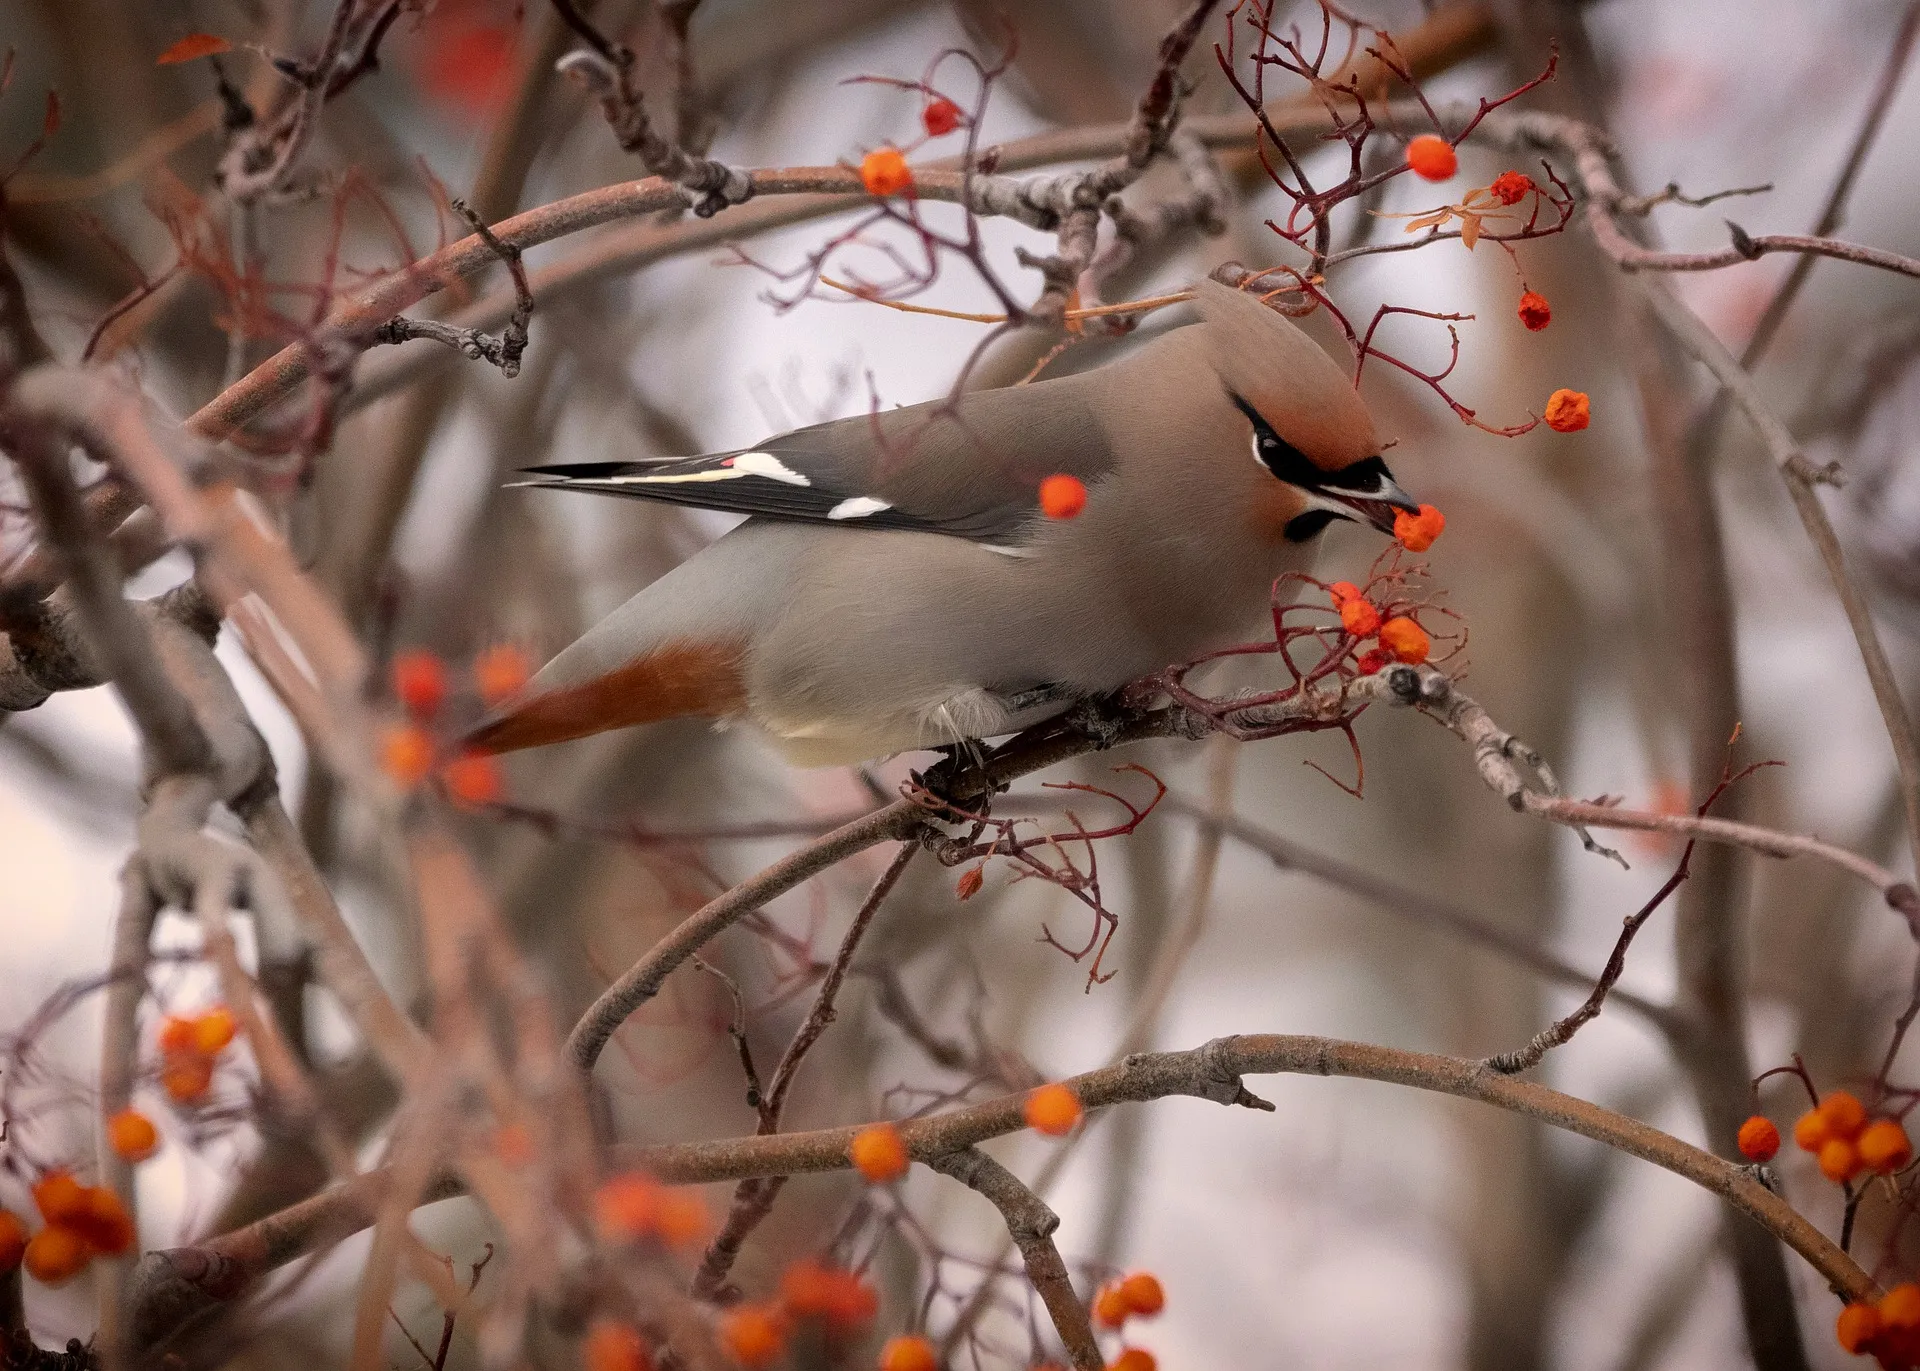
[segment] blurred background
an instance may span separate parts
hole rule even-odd
[[[1498,1111],[1372,1083],[1270,1077],[1273,1116],[1179,1100],[1109,1111],[1086,1131],[1050,1192],[1068,1262],[1157,1271],[1170,1308],[1137,1338],[1169,1367],[1740,1367],[1750,1362],[1717,1202],[1674,1176]],[[390,394],[358,402],[289,504],[295,546],[375,646],[427,647],[457,664],[504,640],[540,659],[728,525],[702,513],[503,487],[524,464],[733,448],[805,423],[944,394],[980,335],[978,325],[823,299],[777,309],[768,275],[707,247],[539,300],[522,375],[428,354]],[[1465,687],[1551,761],[1569,792],[1675,811],[1697,796],[1684,698],[1704,647],[1676,617],[1656,461],[1707,401],[1702,375],[1652,344],[1606,263],[1577,232],[1503,252],[1451,243],[1342,267],[1328,287],[1351,317],[1385,302],[1470,314],[1452,392],[1494,425],[1520,422],[1561,385],[1593,395],[1590,429],[1501,439],[1462,424],[1427,390],[1380,366],[1364,382],[1402,485],[1448,514],[1431,575],[1472,630]],[[921,861],[882,912],[832,1030],[803,1073],[787,1127],[860,1121],[1092,1068],[1129,1044],[1184,1048],[1229,1032],[1309,1032],[1476,1057],[1516,1047],[1581,996],[1421,918],[1286,871],[1169,807],[1100,854],[1108,905],[1122,917],[1106,984],[1040,940],[1043,924],[1073,942],[1086,915],[1061,891],[990,868],[981,895],[958,902],[952,873]],[[1428,90],[1438,103],[1497,94],[1538,72],[1557,37],[1562,75],[1533,101],[1606,126],[1637,189],[1772,187],[1710,208],[1660,207],[1649,222],[1669,247],[1720,247],[1730,217],[1752,232],[1808,232],[1847,153],[1906,6],[1876,1],[1497,0]],[[60,131],[8,188],[10,245],[56,353],[75,359],[107,309],[174,256],[163,213],[206,193],[218,150],[209,64],[155,66],[155,55],[194,30],[233,39],[225,70],[258,98],[277,80],[255,53],[310,50],[332,6],[295,0],[11,0],[0,18],[16,66],[0,107],[0,164],[40,131],[43,90],[60,93]],[[919,134],[916,96],[847,77],[917,77],[943,48],[993,49],[1010,21],[1019,54],[987,107],[985,142],[1127,117],[1178,6],[1169,0],[1023,0],[1000,15],[976,0],[705,0],[690,25],[698,124],[729,163],[828,165]],[[1486,792],[1459,744],[1422,717],[1374,710],[1361,721],[1365,798],[1351,798],[1303,762],[1351,775],[1339,737],[1153,745],[1052,776],[1106,783],[1117,759],[1147,765],[1177,792],[1476,916],[1591,973],[1679,850],[1629,839],[1626,872]],[[436,212],[435,179],[490,219],[642,173],[583,95],[551,72],[569,38],[539,0],[444,0],[397,23],[377,70],[328,107],[306,164],[371,190],[348,217],[340,285],[464,231]],[[1890,752],[1838,604],[1758,443],[1734,420],[1709,449],[1731,588],[1741,760],[1783,760],[1746,784],[1746,815],[1907,865]],[[1816,459],[1840,462],[1850,484],[1826,497],[1910,686],[1920,623],[1920,318],[1911,281],[1827,261],[1786,320],[1762,376]],[[130,849],[140,776],[132,729],[104,688],[0,720],[0,1032],[11,1032],[60,984],[106,965],[117,868]],[[1800,1053],[1823,1086],[1872,1075],[1912,973],[1906,932],[1870,893],[1821,869],[1738,857],[1715,867],[1750,980],[1745,1029],[1755,1072]],[[677,920],[792,840],[627,844],[469,815],[465,830],[514,929],[569,1016]],[[789,769],[752,733],[667,726],[515,757],[507,777],[516,804],[672,830],[839,815],[872,803],[861,775]],[[601,1069],[623,1140],[699,1139],[749,1131],[724,983],[688,968],[618,1036]],[[305,834],[392,987],[419,986],[398,869],[383,835],[306,768],[301,737],[230,631],[219,647],[275,751]],[[140,1181],[148,1247],[262,1213],[316,1179],[299,1140],[257,1138],[239,1112],[178,1123]],[[803,1016],[816,972],[885,856],[873,853],[792,894],[709,950],[747,1000],[747,1034],[766,1063]],[[191,412],[282,340],[228,338],[217,291],[182,279],[112,327],[100,347],[175,416]],[[1664,1034],[1617,1003],[1541,1069],[1541,1079],[1705,1144],[1698,1091]],[[895,1233],[877,1264],[896,1326],[930,1284],[963,1295],[1000,1250],[998,1219],[978,1197],[922,1172],[900,1198],[949,1260]],[[1894,251],[1920,252],[1920,78],[1907,79],[1861,172],[1844,235]],[[38,1154],[88,1153],[96,1005],[64,1019],[8,1104]],[[1228,157],[1229,231],[1151,255],[1124,279],[1130,295],[1175,288],[1227,258],[1261,266],[1297,259],[1262,223],[1286,208],[1251,159]],[[243,1360],[343,1356],[362,1235],[281,1300]],[[751,1295],[841,1224],[860,1187],[833,1175],[796,1179],[736,1270]],[[386,1102],[342,1017],[317,988],[306,1003],[331,1098],[373,1156]],[[1736,350],[1791,265],[1778,256],[1674,284]],[[270,280],[314,284],[330,220],[326,197],[262,212],[254,246]],[[593,10],[666,88],[666,23],[648,0],[600,0]],[[1622,986],[1657,1002],[1676,994],[1672,907],[1636,943]],[[1791,1254],[1784,1259],[1814,1365],[1838,1365],[1833,1299]],[[80,1283],[29,1293],[29,1321],[43,1344],[90,1330],[93,1301]],[[1381,211],[1425,210],[1508,166],[1471,146],[1451,188],[1396,179]],[[422,1214],[421,1234],[466,1262],[487,1237],[473,1206],[452,1200]],[[1790,1148],[1777,1165],[1789,1198],[1832,1233],[1840,1197]],[[830,219],[759,235],[743,246],[768,267],[795,267],[835,231]],[[1320,574],[1362,580],[1378,538],[1336,525]],[[973,384],[1017,381],[1051,341],[1016,338],[990,350]],[[1052,250],[1041,234],[987,222],[993,265],[1030,295],[1013,249]],[[1192,111],[1233,111],[1207,39],[1189,66]],[[1386,345],[1422,365],[1446,358],[1439,325],[1395,320]],[[922,303],[988,309],[991,295],[956,262]],[[1419,4],[1366,0],[1362,17],[1402,35],[1430,18]],[[980,1365],[1025,1353],[1018,1318],[994,1315]],[[2,487],[0,560],[28,545],[18,490]],[[1523,281],[1553,301],[1553,327],[1530,334],[1513,313]],[[1055,1145],[1020,1137],[990,1149],[1030,1179]],[[1388,239],[1402,226],[1347,206],[1338,232]],[[173,552],[132,584],[151,595],[188,572]],[[397,1313],[438,1333],[426,1294],[408,1286]],[[1784,1127],[1801,1105],[1777,1080],[1760,1101]],[[164,993],[191,1006],[212,988],[180,969]],[[1056,365],[1091,366],[1126,342],[1092,341]],[[1858,1251],[1878,1261],[1886,1224],[1869,1213]],[[591,246],[570,238],[529,254],[536,267]],[[362,359],[366,370],[436,348],[418,342]],[[889,792],[923,756],[874,768]]]

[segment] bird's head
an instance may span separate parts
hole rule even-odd
[[[1251,457],[1274,479],[1259,513],[1289,541],[1304,542],[1320,534],[1335,518],[1366,522],[1391,535],[1397,511],[1417,512],[1419,507],[1394,480],[1380,454],[1381,446],[1369,415],[1347,375],[1298,327],[1253,296],[1205,279],[1197,287],[1195,301],[1201,314],[1210,358],[1232,402],[1246,421]]]

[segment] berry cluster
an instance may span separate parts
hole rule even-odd
[[[1805,1151],[1815,1154],[1822,1174],[1838,1185],[1850,1182],[1865,1171],[1887,1176],[1906,1167],[1912,1159],[1912,1146],[1903,1126],[1893,1118],[1870,1119],[1864,1106],[1852,1093],[1835,1089],[1795,1123],[1794,1141]]]
[[[108,1187],[82,1185],[65,1169],[49,1170],[32,1189],[32,1196],[44,1222],[42,1229],[27,1240],[22,1221],[14,1214],[0,1209],[0,1273],[23,1264],[27,1273],[42,1284],[56,1286],[82,1271],[97,1256],[117,1256],[127,1252],[134,1242],[134,1224],[117,1194]]]
[[[664,1186],[646,1173],[630,1172],[610,1178],[599,1187],[594,1196],[594,1223],[601,1241],[617,1246],[654,1240],[669,1247],[682,1247],[702,1240],[711,1226],[705,1203],[695,1191]]]
[[[1431,651],[1431,638],[1414,618],[1402,614],[1384,618],[1378,609],[1354,583],[1342,581],[1329,586],[1329,595],[1346,632],[1355,639],[1378,638],[1379,646],[1363,653],[1358,660],[1358,669],[1362,675],[1371,675],[1393,661],[1417,665],[1426,661]]]
[[[913,193],[913,176],[902,149],[892,145],[884,145],[865,154],[859,168],[862,184],[870,194],[882,198]],[[957,103],[946,97],[930,93],[921,113],[922,124],[927,138],[942,137],[957,131],[970,122]]]
[[[1920,1285],[1905,1283],[1893,1287],[1877,1302],[1854,1301],[1843,1309],[1836,1324],[1836,1337],[1847,1352],[1874,1356],[1884,1371],[1911,1371],[1920,1365]]]
[[[782,1276],[778,1298],[769,1302],[737,1305],[722,1315],[717,1328],[722,1346],[735,1361],[748,1368],[765,1367],[782,1356],[797,1325],[815,1326],[831,1343],[857,1334],[878,1312],[878,1294],[860,1274],[809,1260],[794,1264]],[[936,1363],[931,1345],[922,1337],[897,1337],[887,1342],[879,1364],[885,1371],[932,1371]]]
[[[390,727],[381,738],[380,756],[383,769],[403,790],[413,790],[438,768],[439,778],[448,795],[459,805],[477,806],[500,800],[504,786],[496,759],[476,752],[464,752],[445,760],[430,728],[450,696],[447,668],[438,656],[420,649],[395,654],[388,677],[394,694],[408,716],[408,722]],[[525,652],[510,643],[487,648],[473,660],[471,677],[474,693],[486,708],[498,707],[521,692],[531,676],[531,664]]]
[[[237,1031],[237,1022],[232,1012],[223,1006],[216,1005],[201,1013],[191,1016],[170,1016],[164,1020],[158,1032],[157,1043],[161,1056],[160,1082],[169,1097],[178,1103],[189,1104],[202,1099],[210,1089],[219,1055],[233,1040]]]
[[[1500,173],[1487,187],[1470,190],[1459,204],[1412,217],[1407,230],[1438,229],[1451,220],[1460,220],[1462,240],[1470,250],[1479,235],[1483,217],[1508,218],[1490,207],[1512,208],[1528,196],[1543,193],[1532,177],[1513,169]],[[1423,179],[1436,182],[1450,180],[1459,169],[1456,148],[1437,135],[1423,134],[1409,141],[1405,154],[1407,167]],[[1544,416],[1550,429],[1568,434],[1588,427],[1590,415],[1590,399],[1585,393],[1564,388],[1553,391]],[[1525,329],[1540,332],[1551,324],[1552,312],[1549,300],[1524,284],[1516,312]]]

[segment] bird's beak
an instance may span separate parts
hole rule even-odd
[[[1313,493],[1332,506],[1344,507],[1338,512],[1365,522],[1390,535],[1395,532],[1395,515],[1401,511],[1418,514],[1420,507],[1393,479],[1383,466],[1379,466],[1363,484],[1351,485],[1322,484]]]

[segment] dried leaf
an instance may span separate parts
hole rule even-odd
[[[1460,215],[1461,227],[1461,242],[1470,251],[1474,248],[1481,231],[1481,220],[1479,215],[1469,212]]]
[[[157,58],[156,65],[167,65],[176,64],[230,51],[233,45],[227,40],[215,35],[203,33],[194,33],[182,38],[172,45]]]

